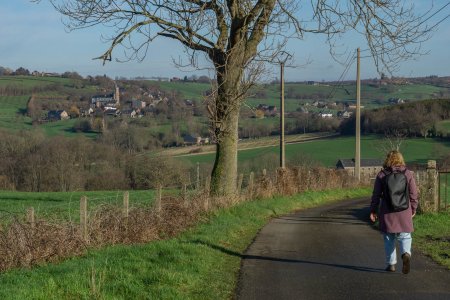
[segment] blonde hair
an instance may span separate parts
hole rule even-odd
[[[394,166],[405,166],[405,164],[403,156],[399,151],[395,150],[391,151],[387,154],[383,167],[384,165],[384,168],[390,168]]]

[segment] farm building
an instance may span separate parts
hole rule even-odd
[[[383,164],[383,160],[379,159],[361,159],[361,178],[368,180],[372,178],[375,178],[378,173],[382,168]],[[352,175],[354,175],[355,169],[355,159],[339,159],[336,165],[336,169],[342,169],[348,171]]]
[[[201,136],[195,135],[185,135],[183,138],[183,143],[185,146],[192,145],[202,145],[209,144],[209,142],[210,142],[208,137],[202,138]]]
[[[47,117],[48,120],[51,121],[65,120],[70,119],[69,115],[68,114],[65,110],[52,110],[48,112]]]

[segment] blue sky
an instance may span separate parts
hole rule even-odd
[[[171,60],[183,58],[183,48],[175,41],[161,38],[151,44],[147,57],[143,62],[132,62],[120,63],[113,61],[103,66],[101,61],[91,59],[100,55],[107,45],[101,42],[101,34],[106,32],[103,26],[67,32],[58,13],[44,0],[39,5],[26,0],[0,0],[0,66],[8,67],[15,69],[21,66],[33,70],[53,72],[76,71],[83,75],[107,75],[111,77],[122,76],[130,77],[145,76],[181,77],[192,74],[201,75],[204,71],[185,72],[176,68]],[[311,61],[306,66],[286,69],[286,79],[291,81],[298,80],[337,80],[345,68],[332,59],[322,37],[310,35],[303,40],[291,40],[288,46],[288,51],[294,53],[295,65],[302,65],[307,61]],[[438,28],[431,39],[422,46],[429,54],[402,64],[400,70],[393,75],[400,76],[421,76],[434,75],[443,76],[450,75],[450,18],[447,18]],[[362,59],[362,78],[372,78],[378,76],[371,60]],[[364,49],[365,45],[353,35],[349,35],[341,43],[347,48],[360,47]],[[430,21],[437,21],[450,14],[449,6]],[[429,0],[416,0],[418,9],[433,2]],[[346,79],[354,79],[355,68],[354,64],[347,74]],[[442,7],[449,0],[435,0],[435,7]],[[274,69],[268,73],[268,79],[276,77],[278,70]]]

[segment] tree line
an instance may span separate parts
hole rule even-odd
[[[450,99],[441,100],[429,100],[404,104],[385,107],[373,110],[363,111],[361,117],[361,132],[369,134],[389,134],[393,133],[400,134],[406,137],[442,137],[449,138],[448,134],[438,130],[436,124],[441,121],[450,118]],[[339,131],[343,134],[354,134],[355,130],[355,116],[353,116],[342,123]]]
[[[36,131],[26,131],[15,133],[0,130],[0,154],[2,158],[0,165],[0,189],[38,192],[53,191],[95,190],[122,189],[145,189],[157,187],[160,183],[166,186],[179,185],[188,181],[189,172],[188,167],[169,158],[157,157],[151,157],[125,151],[119,147],[105,143],[98,143],[83,137],[67,138],[62,136],[52,137],[47,137]]]

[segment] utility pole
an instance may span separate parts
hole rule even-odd
[[[360,111],[361,107],[360,102],[360,48],[357,48],[357,67],[356,90],[356,133],[355,166],[355,177],[359,182],[360,180],[360,171],[361,163],[360,165],[361,157],[360,153],[361,127],[361,116]]]
[[[278,63],[280,64],[280,168],[285,168],[285,124],[284,119],[285,115],[284,94],[284,69],[287,61],[291,59],[292,55],[282,50],[278,59]]]
[[[285,167],[285,138],[284,109],[285,111],[284,104],[284,68],[285,62],[283,61],[281,62],[280,63],[280,74],[281,72],[280,79],[280,167],[284,169]]]

